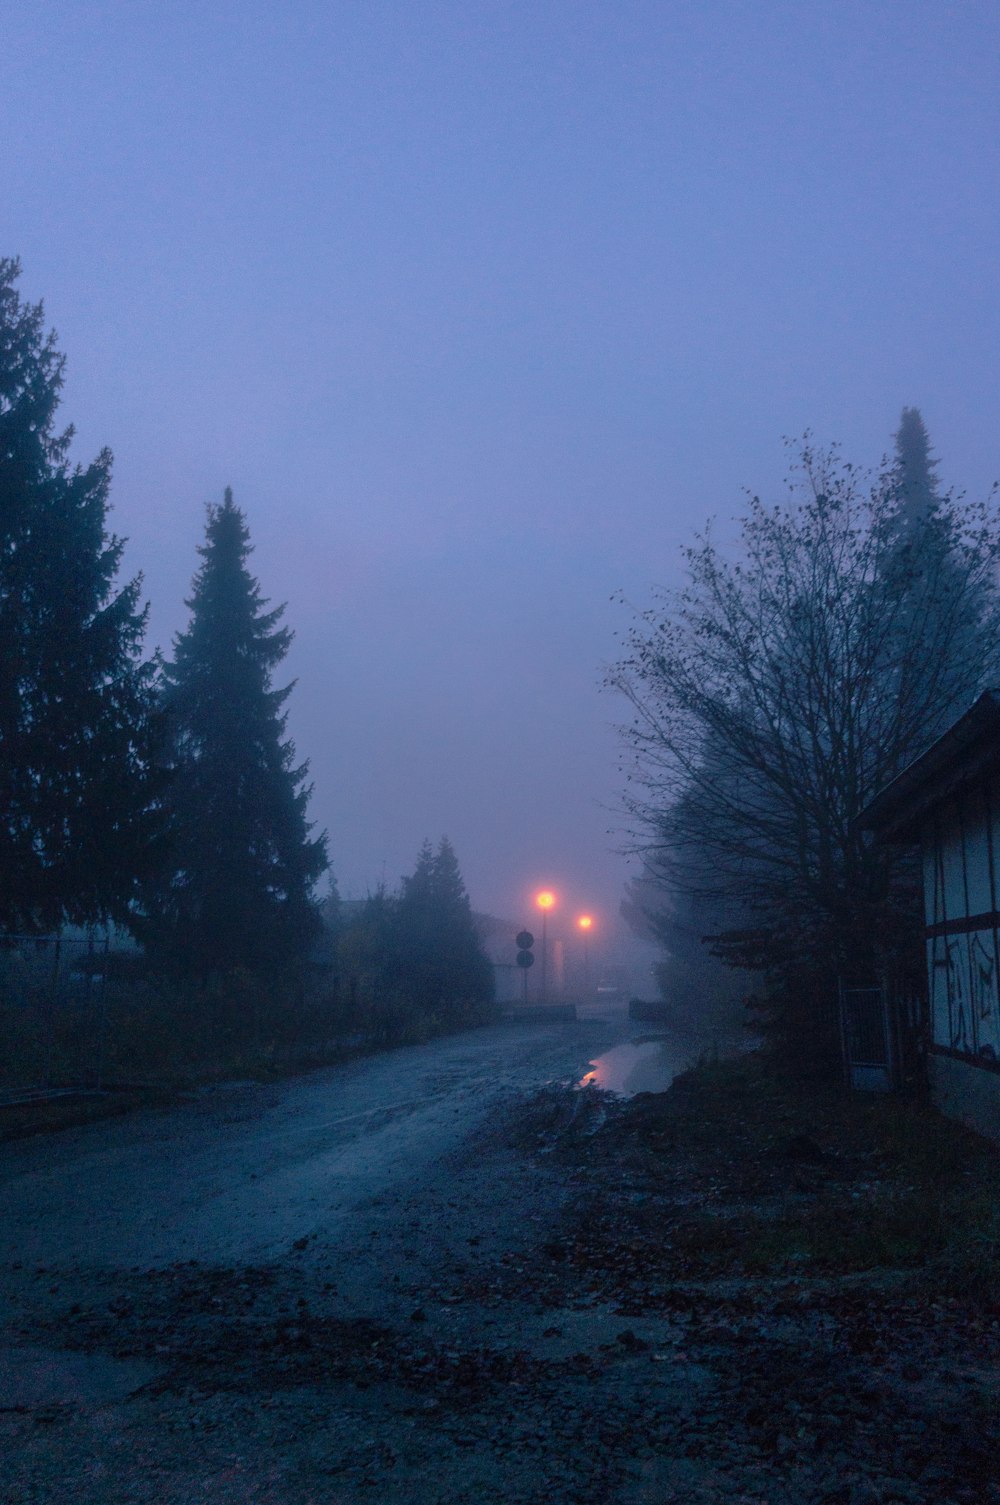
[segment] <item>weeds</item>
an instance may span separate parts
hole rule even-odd
[[[224,1079],[266,1079],[337,1061],[350,1055],[428,1039],[452,1029],[486,1022],[493,1016],[487,1006],[470,1006],[460,1018],[423,1012],[392,993],[372,991],[351,995],[328,977],[311,975],[308,969],[267,977],[246,968],[197,983],[147,974],[142,966],[111,969],[107,977],[81,977],[68,967],[54,972],[51,948],[27,959],[0,953],[0,1088],[143,1086],[173,1089]]]

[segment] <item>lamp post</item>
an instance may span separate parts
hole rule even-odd
[[[589,999],[590,993],[589,935],[593,925],[593,918],[588,913],[578,917],[577,925],[583,937],[584,951],[584,986],[585,996]]]
[[[543,890],[536,895],[535,901],[542,914],[542,951],[541,1000],[543,1004],[547,1001],[547,913],[555,905],[555,896],[551,891]]]

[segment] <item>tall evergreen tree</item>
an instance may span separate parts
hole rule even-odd
[[[115,589],[124,542],[106,531],[111,470],[111,453],[104,449],[89,466],[71,466],[68,456],[74,429],[54,430],[65,366],[53,333],[44,334],[42,305],[22,302],[15,285],[21,269],[17,260],[0,259],[0,875],[0,929],[33,930],[126,916],[148,853],[152,708],[154,699],[151,667],[140,660],[146,615],[139,602],[141,576]]]
[[[918,746],[931,740],[972,703],[971,688],[995,682],[1000,665],[997,661],[997,598],[993,577],[981,571],[971,579],[968,519],[956,505],[953,496],[940,490],[928,434],[919,410],[909,406],[902,411],[890,476],[894,504],[887,513],[882,578],[874,587],[891,604],[884,617],[894,649],[883,680],[883,689],[902,709],[918,702],[930,690],[935,712],[933,723],[913,728],[909,741]],[[976,526],[989,516],[985,508],[965,510]]]
[[[900,426],[895,436],[895,473],[898,492],[898,511],[900,524],[908,533],[916,530],[937,511],[942,500],[935,475],[938,463],[936,459],[932,459],[929,437],[919,409],[906,407],[902,410]]]
[[[309,838],[307,764],[296,765],[294,745],[285,735],[287,713],[282,709],[293,686],[273,690],[270,676],[286,655],[293,634],[279,624],[285,607],[270,610],[246,564],[251,550],[246,520],[227,489],[221,506],[209,506],[202,565],[194,578],[189,627],[175,639],[173,662],[164,669],[165,704],[172,745],[172,777],[168,796],[170,875],[151,905],[146,939],[154,955],[177,969],[201,977],[243,966],[266,971],[290,961],[307,946],[319,926],[311,887],[326,867],[325,837]]]
[[[493,999],[493,970],[476,929],[467,893],[453,846],[444,836],[435,851],[427,840],[421,847],[413,874],[404,879],[396,913],[396,955],[402,989],[408,1000],[426,1011],[451,1016],[468,1006],[473,1008]]]

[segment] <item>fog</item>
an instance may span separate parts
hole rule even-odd
[[[342,895],[356,897],[409,871],[424,836],[454,843],[475,908],[523,922],[541,883],[560,895],[554,928],[585,908],[595,914],[594,953],[614,945],[626,863],[615,723],[625,709],[600,687],[633,604],[681,576],[681,547],[712,513],[725,537],[745,487],[776,495],[785,468],[781,436],[811,429],[866,464],[887,450],[903,404],[920,406],[947,482],[984,495],[997,470],[998,14],[992,5],[723,3],[513,6],[442,4],[81,4],[46,0],[5,17],[0,63],[0,247],[23,258],[22,295],[42,299],[68,359],[63,418],[76,424],[79,459],[108,444],[116,455],[113,526],[128,537],[125,572],[144,571],[153,643],[169,649],[197,561],[205,508],[230,484],[250,523],[259,580],[295,630],[289,726],[315,781],[312,805]]]

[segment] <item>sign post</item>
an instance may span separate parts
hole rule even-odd
[[[528,970],[534,963],[535,958],[532,949],[534,942],[534,936],[526,930],[522,930],[516,937],[516,944],[518,948],[516,960],[517,966],[522,969],[523,1001],[527,1004],[527,982]]]

